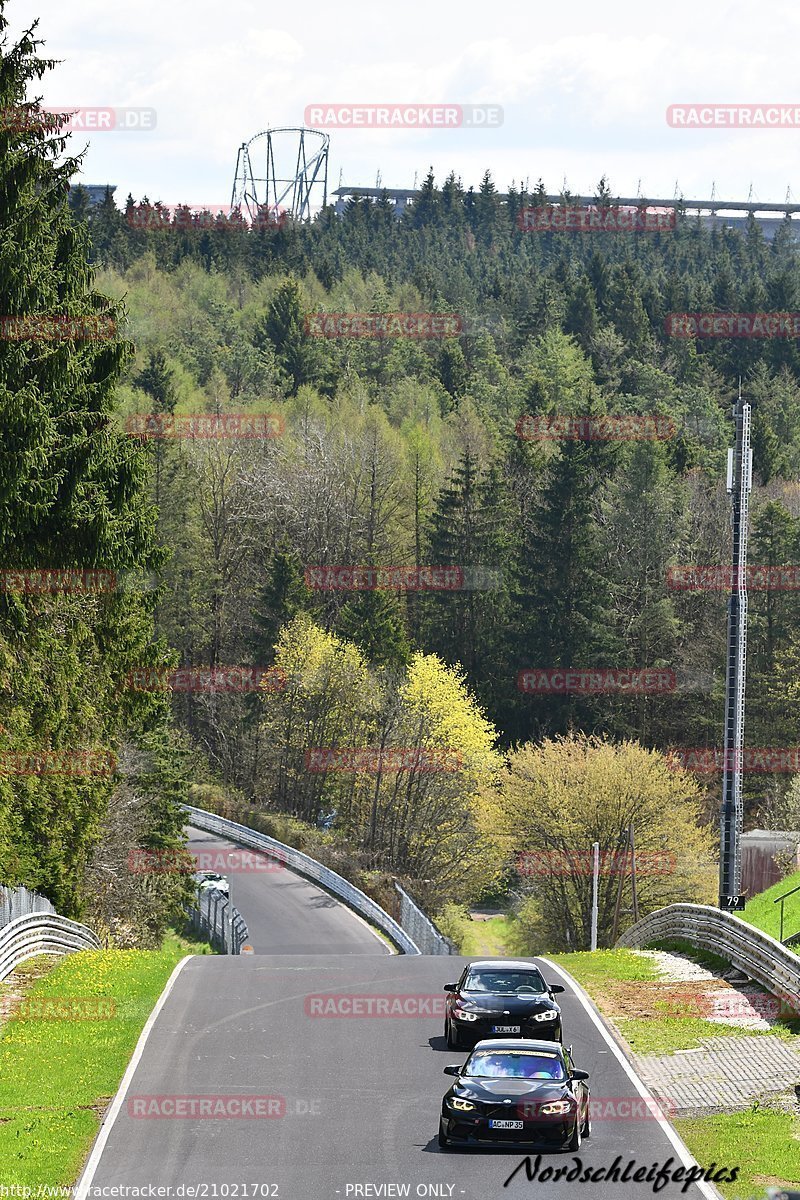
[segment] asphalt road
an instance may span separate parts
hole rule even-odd
[[[228,878],[234,905],[241,913],[248,926],[248,940],[256,954],[389,954],[389,948],[348,908],[326,892],[289,871],[282,864],[269,862],[252,851],[244,850],[217,836],[189,826],[187,849],[198,856],[198,867],[219,871]]]
[[[450,1080],[441,1073],[445,1064],[464,1060],[462,1053],[446,1050],[437,1008],[410,1017],[313,1016],[320,993],[339,997],[403,995],[429,997],[441,1007],[443,983],[457,979],[463,959],[384,955],[374,941],[369,955],[303,954],[194,958],[182,969],[154,1025],[92,1179],[93,1187],[171,1187],[170,1196],[274,1196],[281,1200],[345,1200],[349,1197],[432,1196],[469,1200],[532,1196],[609,1200],[613,1195],[639,1200],[655,1195],[651,1183],[530,1182],[521,1170],[506,1188],[503,1183],[524,1157],[518,1150],[439,1151],[436,1140],[440,1102]],[[655,1119],[618,1117],[594,1121],[594,1131],[578,1153],[584,1168],[610,1167],[616,1156],[649,1167],[655,1162],[681,1165],[675,1148]],[[636,1089],[571,988],[562,997],[566,1041],[573,1043],[576,1065],[591,1072],[592,1097],[619,1113],[619,1097],[636,1098]],[[173,1096],[271,1098],[281,1115],[263,1118],[142,1116]],[[700,1188],[671,1182],[658,1195],[699,1200]],[[539,1167],[575,1166],[573,1154],[545,1153]],[[289,913],[288,905],[271,910],[274,879],[264,886],[266,911]],[[305,907],[302,903],[298,939],[308,939]],[[292,925],[275,934],[282,944],[293,943]],[[544,964],[545,979],[561,978]]]

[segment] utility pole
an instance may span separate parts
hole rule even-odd
[[[613,921],[611,944],[615,945],[617,940],[625,878],[627,874],[627,859],[629,844],[629,830],[626,830],[625,834],[621,834],[618,840],[618,847],[614,857],[615,868],[618,872],[618,882]],[[625,839],[623,862],[621,871],[619,867],[619,848],[622,844],[623,838]]]
[[[728,910],[738,910],[744,908],[744,898],[741,894],[741,840],[743,811],[742,792],[747,616],[747,582],[746,578],[749,498],[752,478],[752,452],[750,448],[751,406],[742,400],[740,381],[738,398],[733,410],[735,425],[735,447],[728,451],[727,488],[731,498],[732,554],[732,580],[728,607],[726,692],[723,755],[723,792],[720,825],[719,907]]]
[[[634,923],[639,921],[638,891],[637,882],[634,834],[634,828],[632,824],[629,827],[629,842],[631,853],[631,874],[632,896],[632,910]]]
[[[593,842],[593,873],[592,896],[591,923],[591,943],[590,947],[591,951],[597,951],[598,931],[598,900],[599,878],[599,842]]]

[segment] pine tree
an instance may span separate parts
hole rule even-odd
[[[297,554],[287,540],[283,540],[274,552],[269,564],[267,581],[258,593],[253,611],[253,631],[248,645],[255,665],[263,666],[270,665],[274,659],[275,647],[282,627],[300,612],[310,612],[313,608],[314,595],[306,585]]]
[[[312,338],[305,331],[301,292],[299,283],[294,279],[289,279],[280,286],[256,332],[256,346],[262,348],[268,343],[272,346],[279,362],[289,379],[291,395],[295,395],[302,384],[311,383],[315,380],[319,366],[319,357]]]
[[[383,591],[365,591],[346,603],[339,613],[335,631],[343,638],[356,644],[373,665],[387,667],[400,673],[407,666],[411,657],[411,648],[405,631],[400,605],[395,597]]]
[[[92,594],[0,593],[0,649],[5,681],[0,703],[3,751],[24,755],[96,750],[111,753],[167,719],[163,698],[129,690],[125,681],[131,669],[163,662],[163,653],[151,644],[153,597],[121,586],[127,572],[152,573],[164,559],[154,544],[154,514],[147,500],[147,456],[140,443],[128,438],[114,421],[114,389],[133,349],[116,334],[123,309],[94,290],[87,225],[69,211],[69,185],[80,160],[67,155],[62,118],[52,118],[25,98],[31,86],[55,64],[39,56],[35,27],[11,44],[4,9],[0,3],[0,112],[21,115],[0,128],[0,310],[8,323],[0,343],[0,403],[4,449],[0,464],[0,559],[5,569],[107,569],[118,589]],[[84,870],[101,831],[114,776],[35,773],[23,775],[5,772],[0,780],[0,879],[39,887],[68,915],[81,911]]]
[[[516,596],[521,616],[520,668],[583,668],[614,665],[620,661],[621,648],[614,632],[606,551],[596,509],[599,484],[609,469],[611,454],[603,444],[567,440],[550,462],[541,494],[532,513],[532,526],[521,552]],[[593,704],[580,697],[554,695],[530,699],[532,725],[553,732],[564,732],[573,723],[591,719]]]
[[[160,350],[150,350],[146,366],[133,379],[134,385],[146,393],[154,403],[153,412],[166,413],[174,413],[177,398],[174,385],[172,372],[168,366],[164,352]]]
[[[495,466],[481,467],[468,445],[437,499],[429,525],[427,544],[429,563],[434,566],[456,566],[463,574],[463,586],[422,595],[419,604],[423,614],[421,636],[425,647],[451,664],[460,663],[481,700],[494,716],[510,695],[508,656],[508,625],[509,603],[505,575],[512,533],[509,515],[509,504],[501,474]]]

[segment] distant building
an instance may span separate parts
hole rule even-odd
[[[97,184],[93,185],[80,183],[74,186],[83,188],[87,192],[90,208],[99,205],[103,202],[107,190],[113,195],[117,185],[105,184],[101,185]]]
[[[741,839],[742,857],[742,893],[748,896],[754,895],[771,886],[782,878],[782,872],[774,857],[780,853],[793,860],[792,870],[800,869],[800,832],[792,831],[762,830],[757,829],[743,834]]]

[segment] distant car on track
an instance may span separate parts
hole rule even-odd
[[[200,871],[195,873],[195,880],[197,885],[198,891],[203,891],[211,889],[217,890],[221,892],[225,895],[229,895],[230,886],[227,878],[219,873],[210,871]]]
[[[476,1045],[463,1066],[452,1065],[444,1068],[444,1073],[456,1076],[455,1081],[443,1098],[439,1125],[438,1144],[443,1149],[458,1145],[527,1145],[576,1151],[591,1133],[589,1073],[575,1069],[570,1048],[545,1040],[483,1040]]]
[[[517,960],[483,960],[467,964],[458,983],[444,985],[447,993],[444,1030],[448,1047],[454,1049],[475,1044],[480,1039],[516,1036],[524,1038],[562,1040],[561,1009],[554,999],[554,994],[564,992],[564,986],[546,983],[539,970],[529,962]]]

